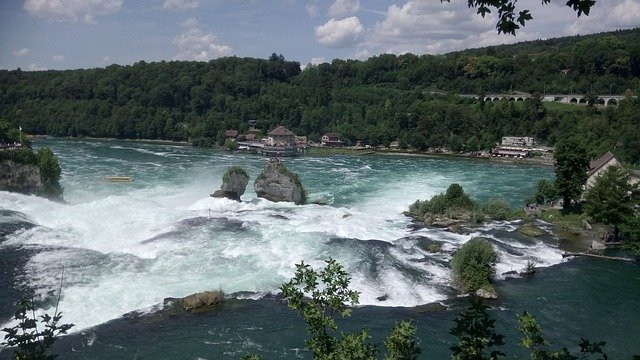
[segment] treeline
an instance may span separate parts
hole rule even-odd
[[[383,145],[399,139],[401,146],[421,149],[444,147],[458,151],[488,149],[504,135],[535,136],[550,146],[568,134],[576,134],[585,141],[593,156],[610,149],[627,162],[640,163],[639,101],[632,97],[640,91],[640,29],[605,34],[530,42],[465,51],[442,55],[384,54],[365,61],[339,60],[301,69],[299,63],[285,60],[282,55],[272,54],[269,59],[227,57],[205,62],[139,62],[130,66],[111,65],[105,68],[62,71],[25,72],[20,70],[0,71],[0,117],[33,133],[45,133],[56,136],[77,136],[187,140],[203,145],[222,142],[225,129],[247,130],[249,120],[256,120],[256,126],[266,132],[282,124],[296,133],[318,141],[323,132],[339,132],[348,145],[360,141],[372,145]],[[456,94],[504,93],[514,90],[534,93],[625,94],[629,97],[615,108],[551,107],[535,99],[520,103],[507,102],[487,103],[460,98]]]

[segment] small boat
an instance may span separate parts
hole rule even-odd
[[[106,176],[104,181],[117,183],[126,182],[133,182],[133,178],[129,176]]]

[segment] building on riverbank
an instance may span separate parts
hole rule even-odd
[[[262,149],[262,154],[269,156],[298,156],[298,150],[295,138],[295,134],[282,125],[267,133],[268,137],[266,143]]]

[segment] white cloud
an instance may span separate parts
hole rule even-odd
[[[354,14],[360,10],[360,4],[359,0],[335,0],[333,4],[329,7],[329,15],[333,17],[340,17]]]
[[[355,54],[354,58],[358,60],[366,60],[372,56],[370,51],[367,49],[359,49]]]
[[[110,56],[104,56],[102,60],[103,63],[106,63],[110,61],[111,60]]]
[[[343,48],[351,46],[357,43],[364,32],[364,28],[360,21],[357,17],[354,16],[339,20],[332,18],[325,24],[315,28],[315,36],[319,43],[328,47],[335,48]]]
[[[35,63],[32,63],[27,66],[28,71],[43,71],[48,69],[45,67],[40,66]]]
[[[323,57],[312,57],[310,61],[310,64],[313,65],[318,65],[326,62],[325,58]]]
[[[607,31],[614,29],[626,29],[640,26],[640,1],[636,0],[598,0],[592,9],[589,16],[582,15],[565,28],[568,33],[573,35],[580,34]]]
[[[319,13],[319,7],[318,0],[310,0],[305,6],[305,8],[307,11],[310,17],[316,17]]]
[[[163,8],[168,9],[189,10],[198,8],[200,4],[198,0],[165,0],[163,6]]]
[[[173,44],[177,45],[180,51],[174,58],[176,60],[188,60],[207,61],[216,58],[232,54],[232,49],[229,45],[217,44],[217,38],[212,32],[206,33],[199,27],[198,23],[195,19],[191,18],[180,24],[185,28],[184,31],[173,39]]]
[[[384,19],[376,23],[366,40],[360,43],[356,55],[357,59],[365,59],[373,53],[388,53],[401,54],[409,52],[418,54],[427,53],[443,53],[463,49],[534,39],[536,34],[519,31],[517,38],[510,35],[499,35],[495,28],[496,19],[493,14],[487,14],[487,18],[483,18],[473,9],[469,9],[466,2],[460,1],[447,2],[419,0],[407,0],[401,5],[391,4],[384,15]]]
[[[123,3],[123,0],[26,0],[24,4],[24,9],[31,15],[50,20],[61,21],[69,21],[73,22],[82,21],[88,24],[96,24],[95,16],[106,15],[119,11]]]
[[[53,55],[52,58],[53,61],[56,62],[61,62],[66,60],[66,58],[62,55]]]
[[[19,50],[13,52],[14,56],[18,57],[22,57],[27,55],[29,53],[29,49],[25,48],[23,48]]]

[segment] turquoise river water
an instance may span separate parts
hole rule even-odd
[[[539,178],[553,178],[552,168],[485,162],[401,156],[306,156],[283,160],[288,168],[299,175],[312,200],[322,200],[327,206],[268,202],[255,196],[251,185],[267,160],[262,156],[233,154],[216,150],[126,141],[45,140],[34,145],[50,147],[61,161],[65,203],[0,191],[0,327],[12,325],[13,303],[26,294],[34,293],[43,312],[51,312],[64,268],[64,278],[59,306],[65,322],[74,323],[73,333],[56,342],[55,351],[64,359],[236,359],[247,353],[261,354],[263,359],[311,358],[304,349],[305,327],[300,317],[277,298],[278,287],[294,274],[294,265],[302,260],[317,267],[330,256],[338,260],[352,276],[352,287],[362,293],[353,317],[340,322],[344,329],[369,328],[374,342],[384,338],[395,321],[409,318],[417,325],[423,359],[448,359],[454,339],[448,332],[456,316],[468,304],[452,285],[449,261],[454,251],[476,235],[488,238],[500,254],[496,281],[501,300],[489,302],[499,330],[506,335],[505,351],[514,357],[528,357],[518,346],[519,337],[515,315],[526,310],[536,315],[553,349],[565,346],[575,349],[581,337],[607,341],[606,348],[612,359],[626,359],[640,352],[640,271],[639,265],[589,259],[563,260],[561,240],[549,233],[540,241],[516,233],[518,222],[499,222],[484,226],[465,236],[436,229],[411,229],[403,213],[414,200],[427,198],[444,191],[451,182],[458,182],[478,202],[500,197],[516,208],[532,192]],[[219,288],[234,297],[220,309],[209,313],[169,315],[159,310],[165,299]],[[246,168],[252,179],[240,203],[208,196],[220,186],[222,175],[231,164]],[[529,259],[542,268],[531,278],[503,279],[502,273],[523,268]],[[116,184],[103,181],[107,175],[128,175],[136,180],[131,183]],[[425,251],[425,245],[434,242],[442,244],[443,252],[435,254]],[[430,311],[421,305],[439,301],[447,311]],[[9,358],[9,351],[0,351],[0,359]]]

